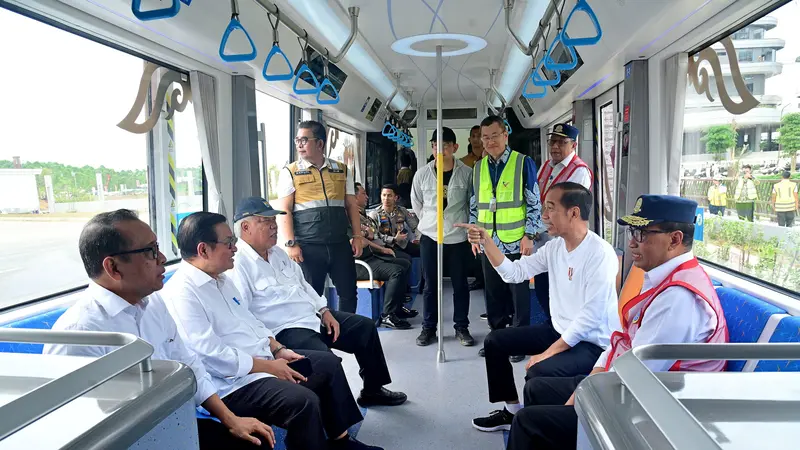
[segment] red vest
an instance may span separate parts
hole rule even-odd
[[[570,162],[552,181],[548,183],[551,174],[553,170],[553,166],[547,161],[539,172],[538,183],[540,190],[541,203],[544,204],[547,194],[552,186],[559,183],[567,181],[577,169],[582,167],[586,168],[590,175],[590,191],[593,184],[593,175],[587,164],[575,154]]]
[[[632,347],[632,341],[637,332],[649,306],[661,292],[672,286],[679,286],[694,292],[696,300],[706,302],[715,313],[717,321],[716,327],[705,343],[727,343],[729,338],[726,322],[720,302],[712,283],[705,271],[700,266],[695,257],[677,267],[661,284],[631,299],[620,299],[624,305],[622,313],[622,332],[615,330],[610,339],[611,351],[605,367],[608,371],[614,360]],[[679,360],[668,370],[673,371],[702,371],[713,372],[724,371],[727,361],[703,360]],[[674,320],[683,320],[679,316]]]

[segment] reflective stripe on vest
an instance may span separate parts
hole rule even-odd
[[[349,230],[350,226],[345,207],[347,168],[343,163],[327,159],[327,165],[320,169],[304,161],[297,161],[288,165],[295,189],[294,198],[293,218],[295,238],[299,243],[337,243],[349,240]]]
[[[478,215],[477,224],[486,229],[490,235],[496,233],[501,242],[512,243],[519,241],[524,235],[527,209],[524,201],[523,188],[524,155],[515,151],[511,151],[508,159],[498,180],[498,185],[494,189],[489,169],[489,158],[482,158],[473,170],[473,189],[476,195]],[[496,212],[491,212],[491,198],[496,198]]]
[[[679,266],[656,287],[644,292],[632,299],[621,298],[619,302],[624,303],[622,318],[622,331],[615,331],[610,338],[611,351],[605,367],[608,371],[614,360],[632,348],[632,342],[643,320],[647,309],[657,296],[671,286],[679,286],[689,290],[695,294],[697,301],[704,301],[711,307],[716,317],[716,327],[705,343],[727,343],[729,339],[728,331],[722,307],[712,283],[705,271],[701,268],[697,259],[693,258]],[[678,360],[670,367],[669,371],[725,371],[726,361],[702,360]],[[675,317],[674,320],[686,320],[681,317]]]
[[[775,212],[784,212],[795,211],[796,207],[794,195],[796,187],[795,183],[787,180],[782,180],[782,181],[774,185],[774,191],[776,195],[775,206]]]
[[[593,174],[586,163],[579,158],[577,154],[575,154],[569,164],[550,182],[549,179],[553,170],[553,166],[548,162],[546,162],[540,171],[537,181],[540,189],[540,195],[542,206],[545,203],[547,194],[552,186],[559,183],[567,181],[577,169],[582,167],[586,168],[590,176],[590,191],[593,184]]]

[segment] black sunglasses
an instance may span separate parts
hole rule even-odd
[[[154,245],[138,249],[125,251],[112,254],[108,255],[111,257],[115,256],[119,256],[131,254],[144,253],[150,252],[151,259],[157,260],[159,256],[159,247],[158,243],[154,244]]]

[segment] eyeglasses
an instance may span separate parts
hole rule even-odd
[[[222,241],[215,241],[215,243],[224,244],[222,245],[227,245],[228,249],[231,251],[238,241],[238,237],[232,236]]]
[[[495,133],[490,136],[481,136],[480,138],[482,142],[486,142],[498,140],[500,138],[505,136],[507,132],[502,132],[500,133]]]
[[[311,137],[311,138],[303,136],[304,137],[295,138],[294,141],[297,147],[305,147],[303,146],[307,145],[310,140],[318,140],[318,138]]]
[[[627,233],[628,237],[638,243],[643,243],[646,239],[648,234],[666,234],[671,233],[675,230],[647,230],[640,228],[627,227]]]
[[[159,257],[159,247],[158,242],[152,246],[150,246],[138,249],[125,251],[112,254],[108,255],[111,257],[115,256],[119,256],[131,254],[144,253],[150,252],[150,258],[156,261]]]
[[[548,146],[551,147],[556,146],[560,147],[564,147],[568,145],[572,142],[571,140],[561,139],[551,139],[547,141]]]

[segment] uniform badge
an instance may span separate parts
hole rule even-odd
[[[305,169],[301,170],[299,170],[295,171],[295,175],[310,175],[312,171]]]
[[[634,318],[632,322],[632,324],[635,324],[639,322],[641,314],[641,311],[637,313],[637,314]]]
[[[557,127],[556,125],[555,132],[560,132],[558,133],[562,132],[563,128],[561,125],[558,125]]]
[[[640,197],[637,201],[635,205],[633,210],[633,214],[636,214],[640,212],[642,207],[642,198]]]
[[[574,273],[574,269],[571,267],[569,267],[568,270],[568,276],[570,281],[572,281]]]

